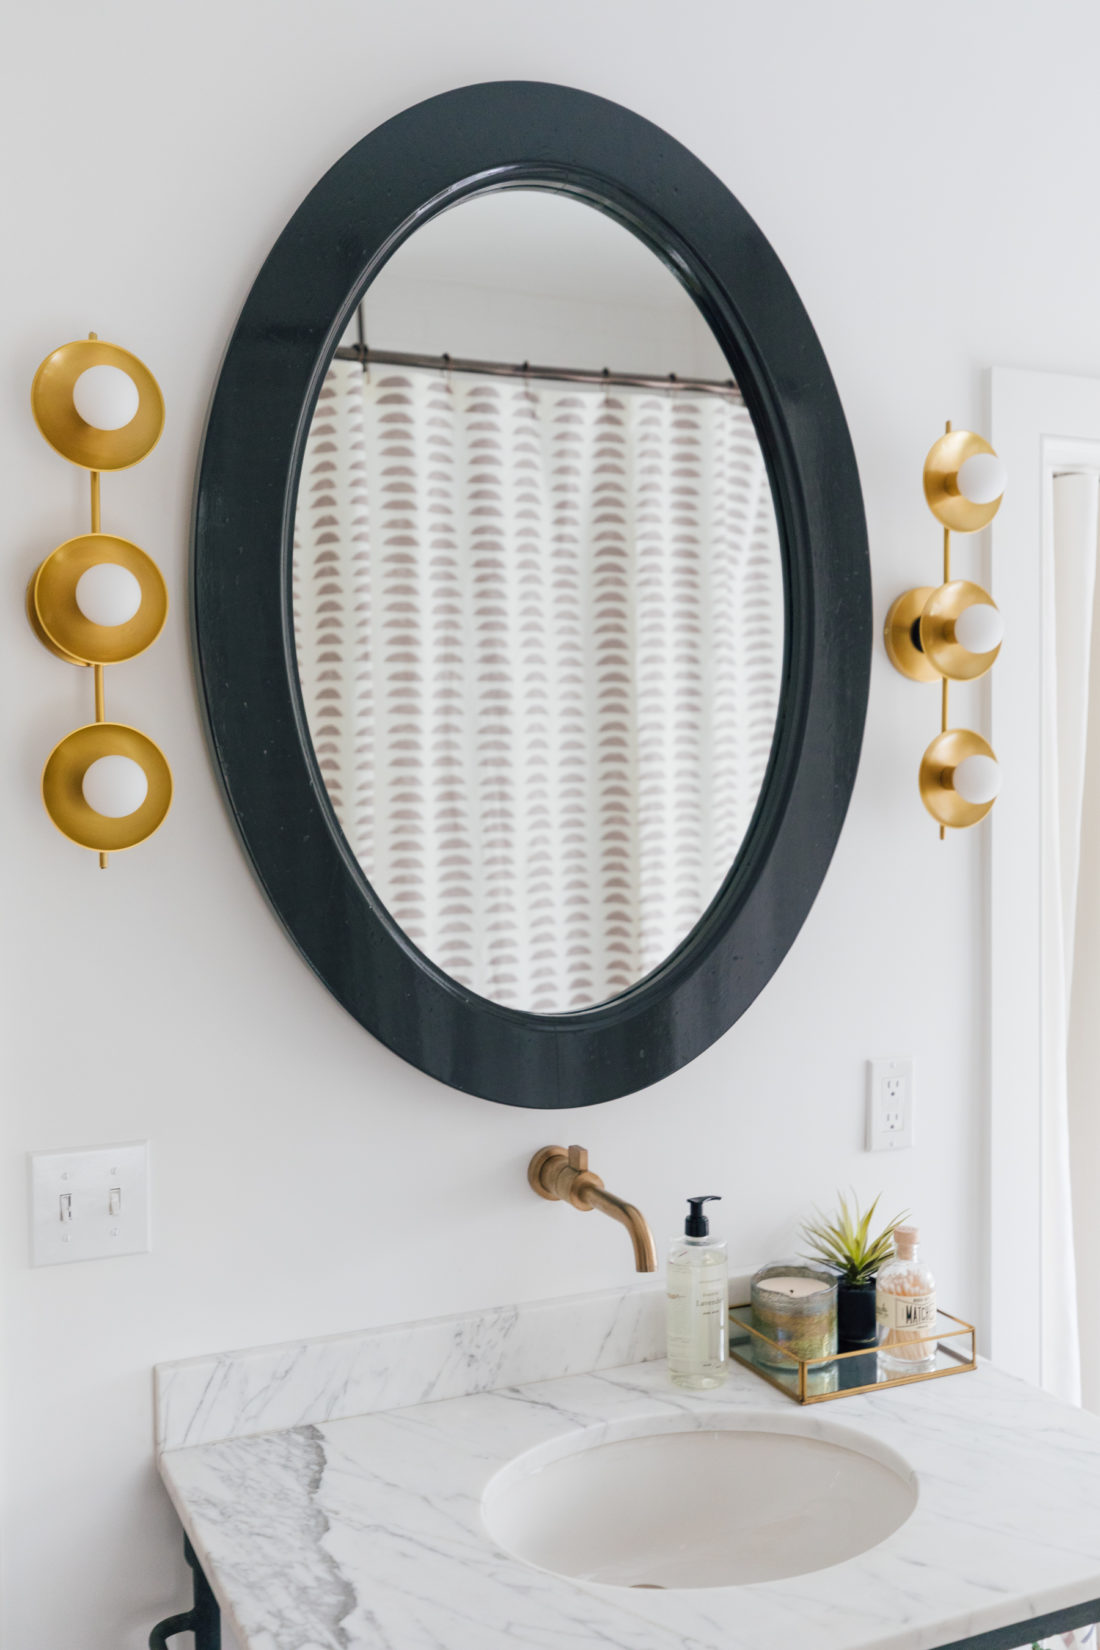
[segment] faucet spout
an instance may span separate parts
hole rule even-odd
[[[587,1194],[589,1204],[617,1221],[627,1229],[633,1245],[636,1272],[651,1273],[657,1270],[654,1241],[648,1224],[636,1206],[602,1189],[591,1189]]]
[[[602,1179],[588,1169],[588,1154],[585,1148],[552,1146],[535,1153],[528,1167],[528,1181],[534,1191],[545,1199],[566,1201],[583,1213],[597,1209],[624,1226],[631,1237],[636,1271],[644,1273],[657,1271],[655,1245],[647,1222],[636,1206],[605,1190]]]

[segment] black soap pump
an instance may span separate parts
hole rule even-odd
[[[726,1378],[728,1354],[728,1266],[725,1240],[712,1236],[703,1204],[721,1199],[713,1194],[688,1198],[689,1210],[682,1235],[672,1239],[667,1268],[667,1325],[669,1374],[673,1384],[692,1390],[709,1390],[722,1384]]]

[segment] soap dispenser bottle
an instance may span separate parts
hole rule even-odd
[[[728,1353],[728,1271],[725,1241],[711,1235],[703,1204],[721,1199],[714,1196],[688,1198],[690,1209],[682,1235],[671,1240],[667,1268],[667,1331],[669,1375],[674,1385],[693,1390],[707,1390],[721,1385],[726,1378]]]

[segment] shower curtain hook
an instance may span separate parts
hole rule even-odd
[[[445,387],[449,395],[453,393],[451,359],[449,352],[443,352],[441,358],[444,363],[444,377]]]

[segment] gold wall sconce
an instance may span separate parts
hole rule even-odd
[[[99,866],[106,869],[109,855],[143,842],[160,826],[171,804],[173,778],[162,752],[144,733],[105,718],[104,668],[135,657],[154,643],[164,625],[168,602],[164,581],[154,561],[138,546],[100,529],[101,472],[128,468],[145,458],[159,440],[164,424],[164,402],[155,378],[138,358],[91,333],[88,339],[63,345],[41,362],[32,384],[32,410],[40,432],[59,454],[90,473],[90,532],[63,542],[36,568],[27,588],[27,612],[33,631],[58,659],[93,671],[95,721],[68,734],[51,752],[42,775],[42,797],[52,821],[67,838],[99,854]]]
[[[951,577],[951,532],[970,534],[986,527],[1000,509],[1006,482],[1004,467],[989,443],[971,431],[953,431],[950,423],[926,456],[923,475],[925,499],[943,529],[943,581],[939,587],[914,587],[896,599],[886,616],[884,640],[888,656],[897,670],[914,682],[941,682],[941,731],[924,752],[919,771],[919,788],[924,805],[939,825],[941,840],[947,828],[965,828],[986,817],[1000,790],[1000,769],[990,745],[974,731],[949,728],[949,683],[975,680],[985,674],[998,658],[1003,635],[1003,620],[992,598],[979,584]]]

